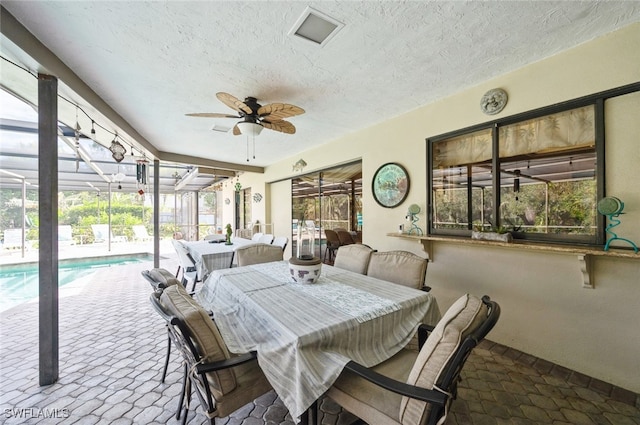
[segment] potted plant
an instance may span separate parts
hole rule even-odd
[[[232,245],[231,239],[232,233],[232,229],[230,224],[228,224],[225,226],[226,234],[226,239],[225,244],[228,245]]]

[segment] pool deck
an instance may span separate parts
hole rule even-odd
[[[38,386],[38,307],[37,300],[0,313],[0,424],[133,424],[138,425],[179,424],[173,416],[178,403],[181,373],[180,360],[174,350],[165,384],[160,382],[166,346],[166,331],[162,322],[149,304],[150,286],[140,275],[141,271],[152,267],[152,261],[105,268],[59,293],[59,380],[50,386]],[[453,404],[446,425],[525,425],[556,424],[640,425],[640,403],[635,395],[501,345],[486,340],[473,353],[465,366],[457,400]],[[275,393],[271,392],[240,409],[229,417],[218,420],[217,425],[294,425],[291,417]],[[355,418],[328,401],[322,401],[320,414],[322,425],[347,425]],[[195,400],[187,424],[204,424],[208,422]],[[178,265],[175,253],[161,259],[161,266],[173,272]],[[56,414],[58,418],[43,418],[45,414]]]
[[[104,243],[77,245],[60,245],[58,255],[60,260],[82,258],[103,258],[109,256],[113,256],[139,254],[153,254],[153,242],[121,242],[121,243],[111,243],[111,249],[109,250],[108,244]],[[33,263],[39,262],[39,251],[36,249],[25,250],[24,257],[20,249],[2,249],[0,252],[0,267],[4,266]],[[175,252],[169,239],[160,241],[160,252],[161,256],[171,255]]]

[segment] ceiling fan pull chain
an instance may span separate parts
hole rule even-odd
[[[255,135],[253,135],[253,158],[255,161]]]
[[[249,162],[249,137],[247,134],[246,143],[246,161]]]

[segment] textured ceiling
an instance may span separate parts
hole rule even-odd
[[[242,99],[247,96],[257,97],[261,103],[284,102],[303,107],[307,113],[290,119],[298,133],[289,135],[266,130],[256,139],[256,156],[249,164],[262,166],[406,112],[640,20],[640,2],[576,2],[562,1],[500,2],[311,1],[241,1],[99,1],[2,1],[2,5],[158,150],[247,165],[246,138],[210,130],[215,123],[233,126],[234,120],[185,117],[186,112],[233,112],[214,97],[221,90]],[[344,24],[344,28],[322,48],[287,34],[308,5]]]

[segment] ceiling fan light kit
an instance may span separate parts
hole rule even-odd
[[[247,97],[242,101],[235,97],[225,92],[217,92],[216,97],[227,106],[236,111],[237,115],[232,115],[224,113],[193,113],[185,114],[188,116],[210,118],[227,118],[240,119],[232,129],[233,135],[242,135],[251,136],[254,138],[260,134],[264,128],[288,134],[295,134],[296,130],[294,125],[284,119],[305,113],[304,109],[294,105],[282,103],[274,103],[263,105],[259,104],[256,97]]]
[[[241,120],[233,128],[233,135],[247,134],[252,135],[258,135],[263,127],[272,130],[289,134],[294,134],[296,130],[294,125],[284,119],[305,113],[304,109],[294,105],[283,103],[273,103],[264,105],[258,104],[256,97],[247,97],[242,101],[227,93],[219,92],[215,95],[222,103],[235,110],[238,115],[232,115],[224,113],[193,113],[185,114],[188,116],[210,118],[232,118]],[[253,129],[253,133],[246,133],[240,130],[240,127],[249,128],[248,124],[254,124]]]
[[[264,127],[258,123],[248,121],[238,122],[237,126],[240,132],[245,135],[252,136],[258,136],[262,131]]]

